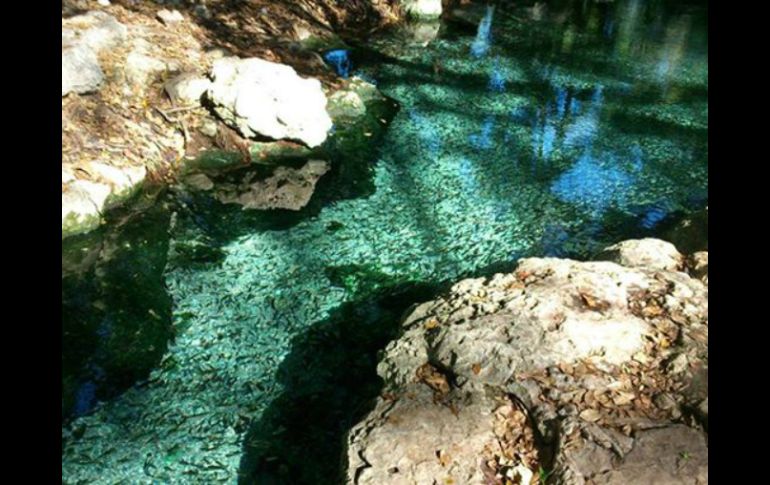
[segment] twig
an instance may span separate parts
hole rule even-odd
[[[167,122],[175,124],[179,124],[183,136],[184,146],[185,150],[189,139],[189,133],[187,129],[186,125],[183,119],[179,118],[172,118],[167,114],[171,113],[187,111],[197,108],[196,106],[190,107],[186,107],[172,108],[165,112],[158,107],[156,105],[154,108]]]

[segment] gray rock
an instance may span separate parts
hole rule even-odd
[[[213,181],[206,175],[201,173],[197,173],[189,176],[184,179],[185,184],[193,188],[200,190],[206,191],[211,190],[214,186]]]
[[[643,295],[653,294],[677,320],[668,324],[682,326],[684,336],[667,358],[666,367],[673,378],[688,382],[687,393],[660,394],[654,398],[656,406],[674,416],[680,402],[699,403],[707,396],[707,352],[708,288],[700,281],[680,272],[670,246],[652,241],[633,241],[615,246],[625,266],[610,262],[580,262],[550,258],[522,259],[515,273],[459,281],[448,293],[432,301],[415,305],[402,321],[402,335],[386,347],[377,369],[390,395],[403,396],[395,402],[379,398],[375,410],[348,435],[348,483],[441,483],[446,476],[458,483],[484,483],[471,469],[478,469],[479,449],[491,422],[483,405],[473,415],[460,413],[454,421],[455,435],[435,412],[431,391],[414,379],[426,362],[455,377],[449,396],[461,396],[473,406],[483,402],[490,393],[512,393],[531,410],[532,423],[547,443],[555,444],[553,483],[581,485],[590,479],[593,483],[707,483],[707,453],[703,434],[698,430],[637,416],[615,422],[584,401],[574,401],[569,396],[582,396],[587,388],[602,391],[619,386],[612,369],[649,351],[643,344],[644,336],[658,331],[633,313]],[[472,452],[460,451],[458,460],[447,459],[442,467],[439,457],[449,435],[452,443],[465,443]],[[571,362],[589,360],[594,370],[566,371]],[[622,425],[637,431],[633,438],[617,430]],[[547,370],[547,381],[535,376]],[[651,248],[663,249],[661,258]],[[516,379],[518,373],[535,377]]]
[[[442,0],[401,0],[400,3],[405,13],[410,17],[416,19],[436,19],[440,17],[442,13]]]
[[[658,239],[646,238],[637,240],[627,240],[607,248],[595,259],[612,261],[627,267],[640,267],[663,270],[676,271],[682,268],[684,259],[673,244]]]
[[[165,25],[172,25],[184,21],[184,17],[182,15],[178,10],[171,10],[163,9],[157,12],[156,17]]]
[[[148,54],[149,49],[141,44],[129,53],[126,59],[124,70],[126,76],[126,80],[130,86],[139,90],[143,90],[154,80],[155,76],[167,69],[166,63]]]
[[[218,131],[218,127],[216,119],[208,118],[208,117],[203,119],[199,128],[199,131],[203,134],[209,137],[213,138],[217,135]]]
[[[244,209],[278,209],[299,210],[308,203],[313,193],[317,182],[330,168],[327,162],[319,160],[310,160],[301,169],[294,169],[287,167],[278,167],[272,175],[266,179],[244,184],[233,191],[225,189],[217,194],[217,198],[224,203],[236,203],[242,205]]]
[[[666,485],[692,485],[708,483],[708,449],[703,433],[682,425],[673,425],[668,427],[648,430],[640,432],[634,441],[634,447],[619,466],[608,472],[594,478],[595,483],[613,485],[640,484],[644,483]]]
[[[708,427],[708,398],[706,398],[698,405],[697,410],[698,417],[700,418],[707,430]]]
[[[76,180],[68,185],[62,193],[62,237],[88,231],[98,226],[101,215],[101,209],[110,193],[109,185],[95,183],[83,180]]]
[[[111,15],[101,11],[92,11],[85,14],[62,20],[62,35],[63,47],[75,44],[85,45],[98,53],[105,49],[110,49],[118,47],[124,43],[128,35],[128,29]]]
[[[327,99],[317,79],[301,78],[291,67],[255,58],[242,59],[229,57],[216,60],[211,73],[213,81],[207,92],[207,97],[211,101],[218,116],[226,123],[239,131],[243,136],[251,138],[261,136],[277,139],[297,140],[311,147],[319,146],[325,139],[333,124],[326,110]]]
[[[579,263],[567,260],[530,258],[522,261],[517,271],[521,274],[549,274],[528,285],[525,293],[516,285],[505,291],[506,280],[499,277],[487,283],[482,279],[464,280],[453,287],[450,296],[443,301],[443,308],[459,305],[464,311],[448,310],[449,320],[432,331],[430,339],[423,325],[408,329],[403,336],[386,347],[377,371],[388,386],[397,387],[409,381],[417,368],[426,362],[428,354],[439,364],[473,383],[502,386],[517,372],[528,372],[594,355],[597,361],[618,364],[630,359],[642,346],[642,337],[649,327],[645,322],[631,313],[628,307],[629,296],[635,289],[649,284],[651,277],[643,271],[606,262]],[[493,313],[484,315],[484,310],[461,302],[488,298],[496,292],[504,292],[505,305]],[[586,293],[603,303],[602,311],[595,311],[578,303]],[[475,366],[481,367],[478,373],[473,371]]]
[[[84,94],[97,91],[104,80],[104,75],[102,69],[100,68],[97,56],[94,51],[86,46],[80,45],[62,49],[62,97],[72,92],[80,94]]]
[[[107,209],[131,196],[143,181],[146,175],[146,170],[144,166],[132,167],[116,167],[93,161],[84,165],[95,180],[91,181],[74,179],[69,172],[62,169],[62,182],[65,186],[62,192],[62,233],[63,237],[86,232],[98,227],[103,212]]]
[[[202,97],[211,84],[209,80],[194,73],[183,73],[165,82],[164,89],[173,103],[182,106],[191,106],[200,105]]]
[[[93,11],[86,14],[62,20],[62,97],[72,92],[83,94],[97,91],[103,82],[104,76],[98,60],[98,55],[102,50],[114,48],[122,44],[127,36],[127,29],[113,17],[101,11]]]
[[[361,485],[454,483],[458,484],[483,483],[483,474],[479,465],[485,446],[497,446],[491,418],[496,403],[483,394],[475,394],[457,406],[455,412],[448,406],[434,402],[432,390],[421,384],[413,384],[406,389],[406,393],[394,402],[379,400],[376,407],[365,420],[355,426],[349,433],[347,483]]]

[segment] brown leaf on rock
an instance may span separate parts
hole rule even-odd
[[[587,292],[578,290],[578,293],[583,303],[588,309],[601,312],[609,308],[610,307],[610,303],[606,301],[602,300],[595,296]]]
[[[580,418],[586,421],[590,422],[594,422],[598,421],[601,417],[601,413],[594,409],[585,409],[579,414]]]
[[[636,396],[632,393],[628,392],[622,392],[622,391],[617,394],[619,395],[614,396],[612,400],[615,405],[619,406],[623,406],[628,404],[633,401]]]

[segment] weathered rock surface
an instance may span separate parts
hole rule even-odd
[[[87,93],[97,90],[101,85],[104,79],[104,74],[99,63],[98,56],[103,50],[117,47],[124,42],[127,36],[127,28],[110,15],[100,11],[93,11],[82,15],[62,20],[62,97],[72,92]]]
[[[410,386],[407,394],[404,398],[393,401],[380,400],[368,420],[351,429],[350,436],[353,441],[365,440],[367,446],[349,454],[350,468],[355,471],[354,482],[360,484],[416,484],[445,483],[448,478],[457,483],[483,483],[483,474],[478,464],[486,446],[494,441],[493,424],[490,415],[495,406],[491,398],[484,396],[466,403],[458,403],[457,414],[450,407],[434,405],[432,392],[425,386]]]
[[[157,12],[156,16],[160,21],[166,25],[172,25],[183,21],[184,19],[181,13],[177,10],[172,10],[162,9]]]
[[[176,76],[165,83],[164,88],[169,97],[174,104],[182,106],[191,106],[200,105],[203,96],[212,83],[206,78],[195,73],[183,73]]]
[[[407,15],[412,18],[419,19],[436,19],[440,17],[442,13],[442,0],[401,0],[400,4]]]
[[[242,205],[244,209],[277,209],[300,210],[308,203],[314,191],[317,181],[331,168],[327,162],[320,160],[310,160],[302,167],[298,169],[281,166],[277,167],[271,176],[263,180],[250,181],[255,177],[256,173],[246,176],[243,183],[237,186],[233,186],[224,184],[217,189],[216,197],[223,203],[236,203]]]
[[[612,261],[627,267],[636,267],[675,271],[683,269],[684,258],[673,244],[658,239],[646,238],[638,240],[628,240],[608,247],[599,255],[597,259]]]
[[[144,166],[124,167],[116,167],[96,161],[90,161],[84,165],[93,180],[77,180],[69,170],[62,169],[62,237],[89,231],[99,226],[103,211],[129,197],[144,179],[146,175],[146,170]]]
[[[548,483],[568,484],[599,483],[647,483],[686,484],[707,483],[708,452],[703,427],[707,426],[708,288],[702,281],[679,271],[685,258],[661,240],[626,241],[607,250],[625,265],[605,261],[581,262],[551,258],[523,259],[514,273],[460,281],[444,297],[416,306],[402,323],[403,336],[387,345],[377,370],[386,386],[374,409],[348,436],[348,483],[489,483],[542,467],[554,473]],[[500,396],[510,396],[532,419],[501,430],[497,412]],[[450,428],[443,413],[448,413],[454,424]],[[538,444],[530,437],[537,433],[543,438]],[[527,458],[535,448],[539,458]]]
[[[207,92],[208,99],[212,102],[215,111],[224,122],[236,129],[245,137],[254,138],[261,136],[276,139],[287,139],[299,141],[311,147],[318,146],[326,139],[327,133],[333,124],[326,110],[327,99],[318,80],[300,77],[292,67],[255,58],[240,59],[231,57],[215,60],[211,73],[212,83]]]

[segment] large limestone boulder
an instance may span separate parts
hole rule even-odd
[[[251,138],[262,137],[297,140],[313,148],[323,143],[333,123],[326,110],[327,99],[317,79],[302,78],[289,66],[254,58],[240,59],[233,56],[215,60],[211,73],[212,83],[207,92],[207,97],[216,112],[225,123],[238,130],[243,136]]]
[[[647,240],[639,254],[640,241],[628,241],[607,249],[620,254],[619,263],[604,261],[582,262],[552,258],[524,258],[513,273],[460,281],[446,295],[414,307],[402,322],[402,335],[385,348],[377,371],[386,385],[372,412],[349,432],[347,483],[524,483],[541,466],[551,472],[550,484],[610,483],[707,484],[708,356],[708,287],[699,279],[680,271],[683,257],[661,241]],[[513,398],[505,415],[521,419],[500,421],[500,398]],[[707,254],[698,254],[699,270],[707,261]],[[695,409],[697,421],[682,420]]]
[[[102,51],[117,47],[123,43],[127,36],[127,28],[110,15],[100,11],[93,11],[85,14],[62,20],[62,97],[72,92],[85,93],[96,91],[104,81],[104,75],[99,64],[98,56]]]

